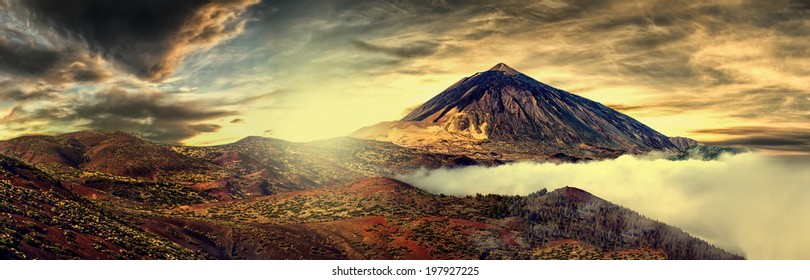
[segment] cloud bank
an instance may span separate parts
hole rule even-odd
[[[810,196],[810,158],[771,157],[755,153],[747,153],[733,156],[726,156],[716,161],[703,161],[697,160],[673,161],[625,156],[616,159],[589,163],[556,165],[548,163],[521,162],[494,167],[477,166],[453,169],[424,170],[408,175],[403,175],[399,179],[434,193],[457,195],[469,195],[479,193],[516,194],[525,195],[543,188],[551,190],[566,186],[581,188],[609,201],[629,208],[649,217],[683,229],[726,250],[741,254],[750,259],[810,259]]]

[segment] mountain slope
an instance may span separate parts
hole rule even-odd
[[[501,63],[489,70],[464,78],[414,110],[398,122],[388,122],[361,129],[351,135],[354,137],[387,141],[409,147],[424,147],[431,149],[447,150],[459,145],[469,148],[476,145],[491,146],[498,153],[516,153],[532,151],[536,155],[549,155],[560,152],[579,157],[586,156],[604,157],[624,153],[640,153],[656,150],[669,150],[674,151],[678,149],[666,136],[625,115],[598,103],[539,82]],[[495,148],[504,144],[510,148],[504,149]]]
[[[405,173],[421,168],[434,168],[476,164],[494,164],[492,161],[472,161],[462,156],[429,153],[384,142],[343,137],[304,143],[296,143],[277,139],[258,137],[248,137],[234,143],[216,146],[202,147],[172,147],[177,151],[187,156],[214,163],[226,169],[233,178],[229,179],[232,184],[239,185],[247,193],[270,194],[284,191],[308,189],[351,181],[371,176],[392,176],[396,174]]]
[[[541,192],[526,196],[509,196],[493,195],[470,197],[454,197],[431,194],[397,180],[377,177],[318,189],[299,191],[235,201],[196,205],[171,212],[176,218],[202,220],[221,225],[275,225],[281,227],[295,226],[324,237],[327,244],[340,251],[345,258],[364,259],[484,259],[582,258],[603,259],[629,258],[708,259],[737,259],[741,257],[728,253],[673,227],[646,218],[575,188],[566,187],[549,193]],[[565,244],[573,243],[587,251],[586,255],[579,255],[559,246],[560,241]]]
[[[123,132],[103,131],[81,131],[54,136],[27,136],[11,139],[7,141],[0,141],[0,153],[9,156],[19,159],[31,165],[48,164],[58,164],[64,167],[86,171],[98,172],[150,181],[171,180],[175,181],[190,180],[204,180],[218,171],[216,165],[182,155],[170,149],[165,145],[154,143]]]
[[[16,160],[0,155],[0,259],[193,259],[202,257],[190,250],[141,229],[136,225],[98,205],[73,193],[51,177],[32,167]]]
[[[262,137],[248,137],[234,143],[208,147],[174,146],[151,142],[122,132],[100,131],[82,131],[54,136],[25,136],[0,142],[0,153],[33,165],[60,180],[102,191],[110,195],[140,203],[165,206],[205,200],[210,196],[219,199],[229,199],[265,195],[286,191],[308,189],[345,182],[371,176],[391,176],[412,171],[422,167],[433,168],[480,164],[495,164],[495,161],[475,161],[463,156],[428,153],[383,142],[345,137],[302,143],[297,143]]]
[[[685,137],[675,136],[677,137],[669,137],[670,142],[674,144],[679,150],[684,151],[692,147],[699,145],[699,144],[700,143],[693,139]]]

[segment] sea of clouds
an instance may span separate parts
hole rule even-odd
[[[810,158],[769,156],[757,153],[744,153],[736,155],[724,155],[714,161],[692,160],[673,161],[654,156],[623,156],[616,159],[584,163],[564,164],[521,162],[491,167],[477,166],[449,169],[423,170],[397,177],[401,180],[431,192],[458,196],[490,193],[510,195],[525,195],[546,187],[549,191],[566,186],[577,187],[616,204],[624,206],[650,218],[678,227],[717,246],[750,259],[810,259],[810,164]]]

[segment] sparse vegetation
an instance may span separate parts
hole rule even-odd
[[[2,258],[25,259],[35,258],[58,259],[85,258],[140,258],[163,259],[191,259],[199,257],[189,250],[168,241],[160,237],[133,226],[112,213],[97,206],[91,202],[60,190],[54,185],[39,185],[40,189],[22,186],[28,184],[47,184],[47,182],[28,181],[26,177],[16,177],[0,181],[0,228],[0,254]]]
[[[90,132],[34,141],[34,150],[47,156],[39,158],[23,152],[11,154],[37,167],[0,155],[0,257],[17,259],[128,258],[183,259],[207,258],[214,259],[532,259],[694,259],[737,258],[679,230],[645,218],[633,212],[572,188],[550,192],[542,191],[526,196],[479,195],[464,197],[434,195],[395,180],[378,177],[355,180],[369,176],[391,174],[423,166],[437,167],[461,159],[424,153],[379,142],[343,139],[301,144],[263,138],[249,138],[231,145],[208,147],[163,146],[125,135]],[[60,150],[80,151],[80,156],[60,157]],[[24,143],[13,143],[17,152]]]

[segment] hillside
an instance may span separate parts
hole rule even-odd
[[[204,147],[173,146],[152,142],[122,132],[84,131],[53,136],[25,136],[0,142],[0,154],[15,158],[40,169],[60,180],[97,189],[115,196],[143,201],[144,189],[162,186],[158,188],[204,198],[230,199],[271,194],[284,191],[307,189],[354,180],[370,176],[389,176],[422,168],[497,163],[492,161],[474,161],[463,156],[433,154],[382,142],[344,137],[307,143],[295,143],[271,138],[249,137],[232,144]],[[161,199],[158,204],[173,204],[170,199]]]
[[[0,156],[0,236],[0,259],[194,259],[203,257],[188,249],[141,229],[124,217],[115,214],[107,209],[73,193],[51,177],[32,167],[4,156]]]
[[[210,163],[185,156],[175,152],[167,146],[142,139],[126,133],[106,131],[83,131],[53,136],[25,136],[4,141],[0,141],[0,154],[16,158],[32,165],[38,166],[42,165],[44,170],[49,166],[64,171],[77,170],[103,173],[149,181],[160,181],[189,182],[207,180],[221,172],[218,167]]]
[[[385,178],[367,178],[359,181],[323,188],[234,201],[212,203],[179,208],[164,213],[181,219],[203,220],[222,225],[291,226],[299,227],[320,235],[346,258],[363,259],[497,259],[576,258],[611,259],[620,258],[717,259],[740,258],[708,244],[677,229],[648,219],[575,188],[563,188],[547,194],[543,192],[523,197],[490,195],[461,198],[431,194],[396,180]]]
[[[0,142],[0,151],[28,162],[2,156],[2,212],[4,229],[0,251],[5,258],[103,258],[320,259],[472,259],[601,258],[692,259],[737,258],[679,230],[651,220],[572,187],[525,197],[491,195],[462,198],[431,194],[401,182],[380,176],[392,176],[418,169],[502,163],[494,160],[475,159],[462,155],[436,154],[379,141],[341,138],[299,144],[271,138],[249,137],[232,144],[207,147],[171,146],[150,142],[124,133],[89,131],[53,136],[29,136]],[[571,161],[565,154],[554,154],[549,158]],[[688,149],[706,149],[701,144]]]

